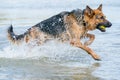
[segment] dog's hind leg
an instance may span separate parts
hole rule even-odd
[[[91,44],[94,40],[95,39],[95,35],[87,33],[86,36],[87,37],[90,39],[83,44],[86,46],[87,46]]]

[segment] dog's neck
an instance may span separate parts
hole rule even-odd
[[[83,25],[87,28],[86,29],[90,31],[95,30],[94,26],[96,25],[90,24],[93,22],[88,20],[90,19],[87,15],[86,17],[85,10],[86,10],[85,8],[82,12]]]
[[[87,22],[85,22],[84,17],[84,10],[76,9],[77,10],[73,10],[72,12],[74,15],[79,25],[82,26],[87,27]]]

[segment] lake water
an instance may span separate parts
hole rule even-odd
[[[1,1],[0,6],[0,80],[120,80],[120,28],[120,14],[120,1],[118,0],[98,0],[94,1],[88,0],[83,1],[75,0],[65,0],[61,1],[57,0],[42,0],[44,1],[38,0],[4,0],[6,1],[0,0]],[[104,33],[103,33],[98,30],[96,30],[90,33],[95,33],[96,37],[96,38],[92,45],[89,46],[97,53],[97,54],[101,56],[102,61],[97,61],[93,60],[91,56],[81,49],[76,48],[71,46],[68,44],[59,43],[55,41],[50,41],[43,45],[39,46],[35,46],[33,47],[26,44],[22,44],[18,46],[12,44],[8,41],[6,31],[7,33],[7,28],[12,24],[13,24],[15,33],[18,34],[24,33],[27,29],[41,21],[46,19],[62,11],[70,11],[78,8],[83,9],[87,6],[85,5],[90,5],[92,9],[93,8],[97,8],[99,4],[103,3],[103,11],[107,17],[109,21],[111,21],[113,25]]]

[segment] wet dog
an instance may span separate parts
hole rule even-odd
[[[108,28],[111,27],[112,24],[108,21],[102,11],[102,3],[98,8],[93,10],[88,6],[83,10],[77,9],[70,12],[67,11],[63,12],[60,13],[45,20],[33,26],[29,29],[25,33],[20,35],[16,35],[13,31],[13,29],[12,24],[8,29],[8,37],[11,42],[18,44],[21,42],[25,41],[27,43],[31,41],[36,41],[39,45],[44,43],[48,40],[53,39],[57,39],[59,41],[64,42],[68,42],[72,45],[76,47],[78,47],[84,50],[89,54],[96,60],[100,60],[100,57],[91,49],[87,46],[89,45],[94,41],[95,37],[96,36],[87,32],[90,31],[97,29],[103,32],[105,32],[107,27]],[[89,40],[83,43],[80,41],[85,37],[89,38]]]

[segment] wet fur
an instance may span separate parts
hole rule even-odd
[[[9,40],[10,40],[14,43],[20,44],[19,43],[19,42],[24,41],[27,43],[34,40],[35,41],[40,45],[44,43],[48,40],[53,39],[57,39],[59,41],[64,42],[69,41],[71,45],[78,47],[84,50],[89,54],[96,60],[100,60],[100,57],[92,50],[88,47],[94,40],[95,39],[95,35],[88,33],[88,31],[95,30],[97,25],[100,23],[103,23],[108,21],[104,18],[104,19],[95,18],[97,17],[95,16],[104,17],[104,15],[102,12],[102,5],[100,5],[97,9],[93,10],[88,6],[85,7],[87,8],[83,11],[80,10],[76,11],[74,10],[70,12],[63,12],[50,18],[39,23],[35,25],[29,29],[28,30],[28,31],[23,34],[19,35],[15,35],[13,31],[12,26],[8,28],[8,36]],[[84,43],[81,42],[81,39],[85,37],[87,37],[90,39]],[[79,13],[80,15],[80,16],[78,15]]]

